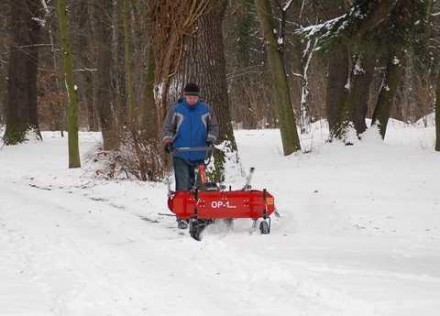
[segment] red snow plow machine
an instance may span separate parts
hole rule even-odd
[[[258,221],[260,220],[259,229],[262,234],[269,234],[271,229],[271,216],[275,211],[274,197],[266,189],[260,190],[251,189],[250,182],[255,168],[251,168],[243,188],[236,190],[232,190],[230,186],[227,188],[223,185],[213,182],[208,182],[206,175],[206,167],[209,163],[213,151],[213,147],[186,147],[172,149],[173,154],[191,151],[206,151],[206,159],[201,163],[195,165],[191,164],[195,169],[195,175],[194,184],[191,190],[174,192],[169,189],[168,204],[170,211],[174,213],[179,221],[186,221],[189,225],[189,233],[195,239],[200,241],[202,231],[210,224],[217,220],[226,220],[227,223],[232,223],[232,219],[245,218],[250,218],[253,222],[252,227],[253,231],[257,226]]]

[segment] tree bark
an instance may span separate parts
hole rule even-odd
[[[327,118],[329,123],[330,138],[337,137],[343,137],[344,132],[343,130],[347,122],[346,121],[350,118],[347,112],[347,101],[348,91],[347,86],[349,69],[349,56],[347,48],[344,44],[340,44],[338,43],[332,48],[328,64],[327,94],[326,101]]]
[[[440,151],[440,70],[437,75],[436,90],[436,95],[435,112],[436,132],[436,142],[435,149],[436,151]]]
[[[87,109],[88,129],[90,131],[99,131],[99,123],[94,102],[93,79],[93,73],[92,67],[91,48],[93,45],[93,32],[91,24],[90,4],[88,0],[79,0],[75,6],[78,19],[78,25],[79,31],[75,38],[73,38],[73,43],[77,42],[77,49],[74,45],[74,54],[78,59],[77,67],[81,69],[81,71],[75,75],[79,82],[78,101],[80,110],[82,104]]]
[[[38,56],[38,49],[36,45],[39,43],[41,26],[37,18],[41,10],[41,4],[40,0],[10,0],[11,14],[12,32],[9,63],[9,76],[6,106],[6,130],[4,136],[4,143],[8,145],[13,145],[25,141],[27,137],[27,132],[34,132],[38,139],[42,139],[39,130],[37,107],[37,78]]]
[[[354,63],[355,65],[352,74],[349,101],[353,110],[352,118],[355,130],[358,135],[362,134],[367,128],[365,121],[368,109],[369,91],[370,85],[372,81],[375,63],[375,57],[368,55],[363,55],[355,58]]]
[[[396,54],[392,54],[388,57],[386,69],[382,85],[380,90],[378,100],[373,114],[371,126],[377,125],[382,139],[385,138],[386,131],[391,109],[397,89],[403,78],[405,73],[406,55],[403,49]]]
[[[280,128],[283,147],[284,155],[288,155],[296,151],[302,150],[296,126],[296,122],[289,90],[282,53],[278,49],[278,45],[277,40],[273,32],[274,26],[269,0],[255,0],[255,3],[264,37],[267,57],[268,70],[271,74],[272,88],[272,97],[277,109],[277,116],[280,124]]]
[[[122,15],[124,40],[124,62],[125,82],[127,117],[129,125],[135,123],[135,117],[134,94],[132,74],[133,71],[131,65],[132,65],[131,42],[131,38],[130,34],[131,30],[130,19],[130,5],[129,0],[122,0]]]
[[[141,113],[142,119],[142,125],[146,132],[147,137],[151,139],[155,139],[157,135],[158,128],[156,119],[157,115],[154,96],[154,73],[155,63],[153,54],[153,50],[150,43],[149,49],[147,71],[146,77],[145,94],[145,104],[142,109]]]
[[[115,113],[113,109],[114,103],[112,96],[112,52],[111,48],[112,38],[112,16],[113,0],[96,0],[93,10],[96,25],[95,34],[95,43],[97,47],[97,62],[96,85],[96,102],[103,138],[103,144],[104,150],[115,150],[119,148],[120,141],[115,117]]]
[[[192,33],[192,31],[199,18],[206,12],[212,0],[187,0],[183,1],[165,0],[156,0],[150,2],[150,8],[149,12],[151,27],[151,42],[153,50],[155,69],[154,73],[155,77],[154,92],[157,111],[157,124],[159,132],[161,129],[166,112],[171,82],[180,68],[183,54],[183,41],[184,35]]]
[[[72,48],[69,30],[69,19],[66,4],[66,0],[57,0],[56,4],[57,6],[57,12],[60,29],[60,33],[63,56],[63,67],[69,103],[67,119],[68,123],[68,140],[69,162],[69,168],[77,168],[81,167],[78,137],[78,105],[77,88],[74,82]]]
[[[236,152],[237,148],[232,127],[226,79],[226,69],[224,51],[222,27],[223,20],[227,4],[227,0],[217,0],[212,2],[209,12],[201,17],[197,25],[197,38],[196,36],[197,47],[196,51],[191,54],[197,55],[196,72],[195,80],[199,82],[203,95],[214,110],[217,116],[219,123],[219,135],[218,142],[224,142],[225,146],[232,152]],[[215,166],[215,170],[212,175],[212,181],[224,181],[224,167],[225,157],[223,152],[216,152],[214,158]]]

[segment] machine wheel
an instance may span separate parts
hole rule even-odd
[[[195,219],[197,220],[192,220],[190,221],[189,232],[191,237],[198,241],[201,241],[201,234],[208,224],[212,223],[211,222],[210,220],[199,220]]]
[[[200,241],[200,232],[201,234],[200,227],[198,221],[199,220],[193,220],[190,222],[189,229],[190,236],[196,240]]]
[[[266,221],[262,221],[259,226],[261,234],[269,234],[270,232],[270,227],[268,222]]]
[[[229,219],[231,218],[228,219],[224,219],[223,222],[227,230],[230,232],[233,230],[233,226],[234,224],[233,219]]]

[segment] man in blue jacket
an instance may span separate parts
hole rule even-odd
[[[206,151],[178,152],[179,147],[203,147],[211,145],[217,140],[219,129],[216,117],[211,107],[203,102],[199,98],[199,87],[193,83],[188,83],[183,90],[184,98],[174,105],[169,108],[163,126],[163,137],[162,141],[167,152],[170,152],[172,148],[178,149],[174,154],[173,159],[176,187],[176,191],[183,190],[190,190],[194,183],[194,168],[206,158]]]

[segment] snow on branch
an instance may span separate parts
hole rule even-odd
[[[285,13],[289,8],[293,1],[294,0],[288,0],[287,2],[282,9]]]
[[[313,37],[317,36],[322,37],[326,37],[330,36],[334,33],[337,32],[346,26],[347,13],[343,15],[332,19],[320,24],[312,25],[302,28],[297,31],[298,34],[303,35],[307,37]]]
[[[86,68],[80,68],[72,70],[75,72],[96,72],[97,70],[97,68],[90,68],[84,67]]]

